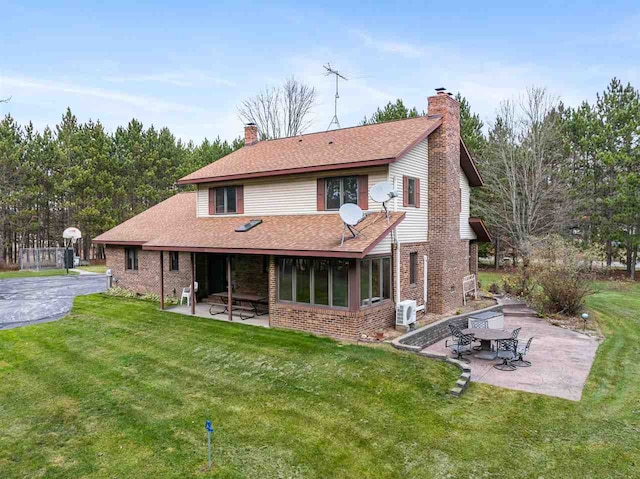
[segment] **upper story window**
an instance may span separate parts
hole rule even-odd
[[[244,209],[243,190],[243,186],[224,186],[224,187],[209,188],[209,214],[212,215],[244,213]]]
[[[410,206],[415,207],[420,207],[420,180],[417,178],[405,176],[403,178],[403,206],[408,207]]]
[[[125,261],[126,269],[132,271],[138,271],[138,248],[125,248]]]
[[[326,200],[325,204],[327,210],[336,210],[346,203],[358,204],[358,180],[357,176],[346,176],[342,177],[325,178],[325,188]]]

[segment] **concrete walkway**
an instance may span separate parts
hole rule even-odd
[[[1,279],[0,280],[0,329],[7,329],[42,322],[53,321],[64,317],[72,307],[75,296],[104,292],[106,288],[106,279],[104,275],[94,274],[80,275]]]
[[[512,372],[496,370],[493,366],[500,360],[483,360],[470,356],[464,356],[470,359],[471,371],[471,381],[485,383],[506,388],[542,394],[577,401],[581,399],[582,391],[596,354],[598,343],[596,339],[577,332],[550,325],[542,319],[531,317],[518,317],[505,315],[505,329],[513,330],[518,327],[523,327],[518,337],[523,340],[534,337],[531,347],[526,359],[532,362],[532,366],[528,368],[519,368]],[[445,346],[445,339],[428,347],[424,351],[433,354],[452,354]]]
[[[196,303],[195,315],[199,317],[229,322],[227,313],[210,315],[209,311],[210,305],[206,303]],[[269,327],[269,319],[268,315],[264,315],[258,316],[244,320],[238,315],[233,315],[233,321],[234,323],[265,327]],[[168,307],[167,306],[166,311],[185,315],[191,316],[191,308],[185,304]],[[221,310],[219,306],[216,310]]]

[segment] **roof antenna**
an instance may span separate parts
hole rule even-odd
[[[338,85],[339,77],[348,82],[348,79],[337,71],[333,69],[328,62],[327,65],[323,65],[326,71],[325,75],[327,76],[331,75],[335,75],[336,83],[336,89],[334,103],[334,115],[327,129],[327,131],[331,129],[332,125],[336,125],[337,128],[340,128],[340,124],[337,115],[337,103],[339,98]]]

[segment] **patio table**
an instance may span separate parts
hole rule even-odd
[[[245,309],[239,304],[243,302],[249,304],[249,310],[253,311],[255,317],[266,313],[259,312],[259,306],[265,304],[267,301],[267,297],[250,294],[240,293],[232,293],[232,300],[234,305],[238,306],[239,311]],[[224,310],[220,313],[224,313],[228,312],[228,306],[227,304],[228,294],[227,291],[210,294],[206,300],[212,305],[217,305],[224,306]],[[250,319],[244,317],[240,314],[241,319]],[[210,306],[210,314],[214,314],[211,310]],[[219,302],[214,301],[219,299]]]
[[[512,331],[501,329],[475,328],[467,328],[462,330],[462,334],[471,334],[476,338],[481,340],[481,351],[474,356],[479,359],[493,360],[497,358],[497,353],[491,350],[491,343],[496,340],[509,339],[512,337]]]

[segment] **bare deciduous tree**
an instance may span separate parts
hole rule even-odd
[[[310,114],[316,99],[316,89],[297,80],[292,77],[279,87],[268,87],[255,96],[243,101],[238,110],[241,120],[246,123],[256,123],[262,139],[271,139],[298,135],[304,132],[311,124]]]
[[[562,156],[562,145],[557,107],[557,101],[549,96],[544,88],[532,88],[517,102],[508,101],[503,103],[498,111],[496,122],[491,130],[488,151],[483,163],[482,173],[487,186],[478,198],[480,208],[493,229],[526,260],[530,254],[536,238],[543,238],[548,234],[561,231],[568,219],[568,202],[566,184],[559,173]]]

